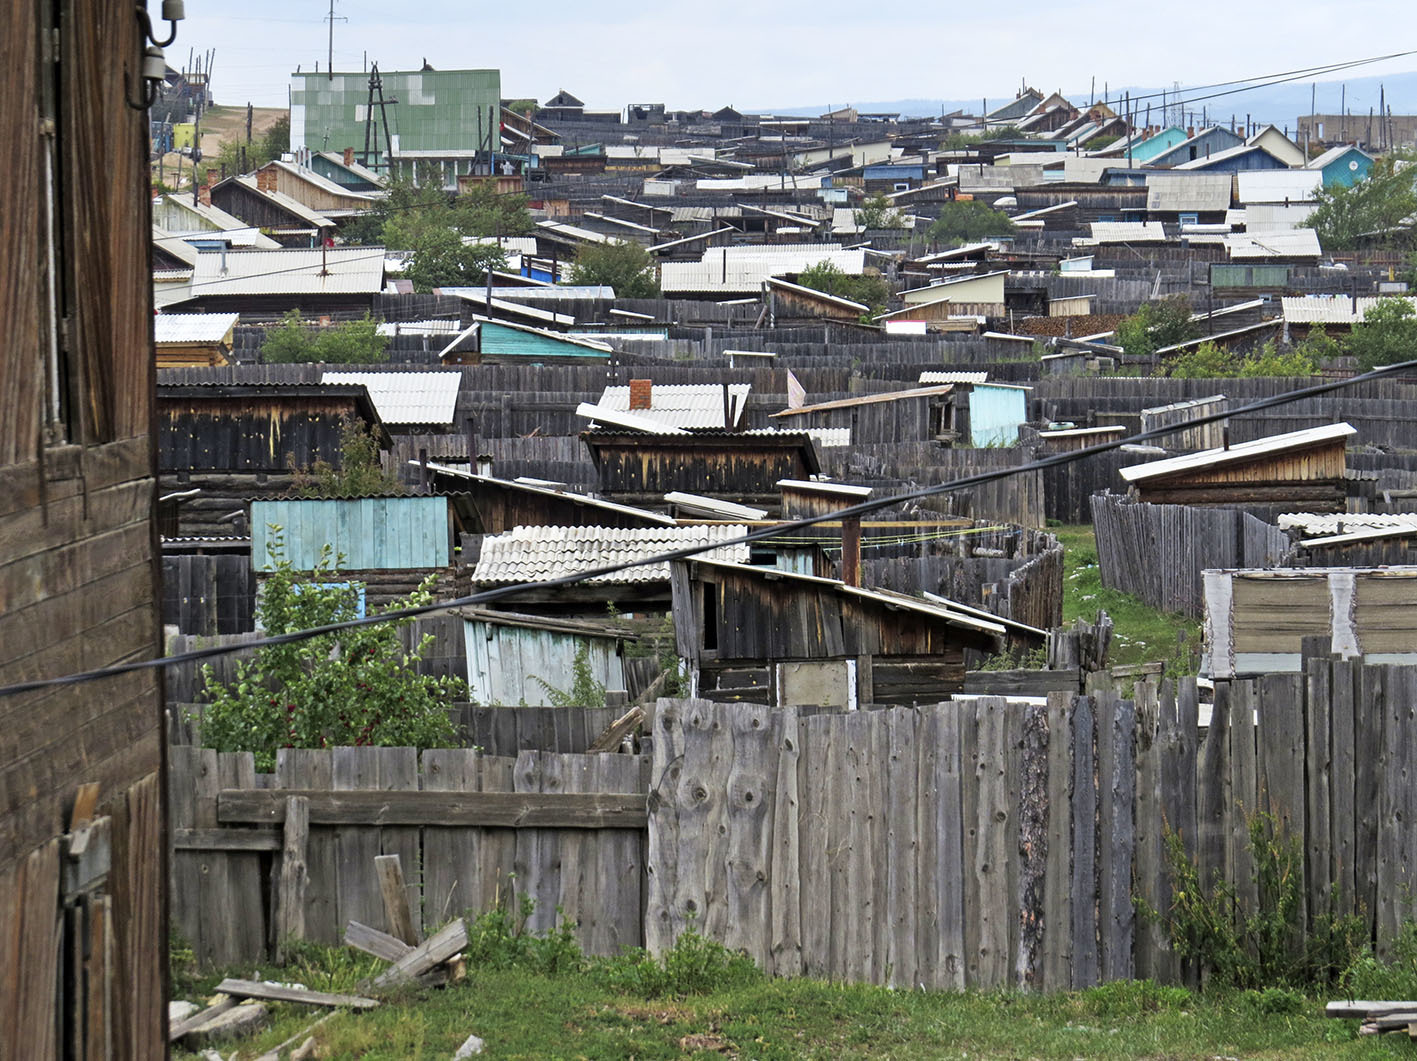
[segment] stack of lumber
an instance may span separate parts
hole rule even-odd
[[[1353,1000],[1349,1001],[1330,1001],[1326,1007],[1325,1016],[1332,1018],[1356,1018],[1361,1020],[1360,1034],[1368,1035],[1392,1032],[1406,1032],[1413,1039],[1417,1040],[1417,1001],[1388,1000],[1382,1001]]]

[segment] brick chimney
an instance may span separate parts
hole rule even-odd
[[[208,168],[206,171],[206,183],[209,187],[215,185],[219,180],[219,173],[217,169],[213,168]]]
[[[277,175],[274,167],[268,166],[256,172],[257,189],[263,193],[276,191]]]
[[[648,379],[632,379],[630,383],[629,404],[629,411],[648,410],[652,407],[652,381]]]
[[[197,191],[199,201],[203,204],[209,206],[211,205],[211,188],[210,183],[205,183],[198,186]]]
[[[354,149],[351,147],[347,147],[343,149],[343,161],[345,166],[352,166],[354,163]]]

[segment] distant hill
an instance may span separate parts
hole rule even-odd
[[[1198,112],[1194,124],[1200,124],[1199,114],[1204,108],[1212,124],[1229,122],[1232,115],[1241,122],[1248,113],[1253,120],[1293,128],[1299,115],[1309,113],[1314,82],[1295,81],[1189,103],[1186,109]],[[1394,114],[1417,114],[1417,72],[1346,79],[1346,109],[1356,117],[1378,109],[1380,89],[1385,88],[1387,102]],[[984,94],[971,100],[913,99],[855,102],[849,104],[862,112],[893,112],[908,116],[934,116],[959,110],[972,114],[978,113]],[[1316,109],[1318,113],[1339,113],[1343,81],[1318,81]],[[830,105],[752,108],[757,112],[799,116],[815,116],[846,105],[840,102]],[[1136,96],[1162,92],[1162,87],[1127,86],[1110,90],[1116,100],[1126,91]],[[1088,101],[1089,93],[1085,86],[1082,90],[1063,93],[1077,105]],[[1014,94],[987,96],[990,108],[999,106]],[[1213,95],[1214,90],[1189,92],[1182,86],[1182,97]]]

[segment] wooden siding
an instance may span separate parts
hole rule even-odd
[[[61,675],[159,654],[150,401],[154,378],[150,277],[146,116],[122,102],[142,88],[137,73],[143,47],[132,5],[113,0],[7,4],[0,18],[0,77],[7,106],[0,111],[8,158],[0,225],[5,254],[0,270],[0,564],[0,684]],[[0,1056],[11,1058],[103,1057],[147,1059],[165,1054],[165,874],[159,675],[148,672],[0,698],[0,931],[9,969],[0,982]],[[65,840],[81,784],[99,788],[90,817],[107,833],[109,858],[88,897],[65,895],[63,866],[72,865]],[[55,339],[62,406],[54,424],[46,409],[46,360]],[[62,333],[53,336],[47,322],[49,260]],[[49,194],[54,194],[55,242],[44,226]],[[66,984],[61,970],[72,962],[75,979]],[[42,118],[53,118],[53,137],[44,135]],[[45,161],[52,149],[52,183]]]
[[[572,358],[606,360],[610,354],[581,344],[562,341],[550,335],[504,327],[493,322],[483,322],[480,343],[481,357]]]
[[[625,690],[624,666],[615,638],[589,637],[542,629],[533,629],[479,620],[465,621],[468,692],[474,702],[489,705],[548,705],[551,691],[568,692],[575,682],[573,666],[577,653],[585,647],[590,675],[608,690]]]
[[[313,570],[325,545],[344,558],[343,568],[362,570],[403,570],[443,568],[450,563],[452,546],[448,498],[435,496],[322,500],[294,499],[251,502],[252,562],[257,571],[274,570],[268,549],[276,536],[271,527],[280,527],[286,556],[297,570]]]
[[[805,435],[649,435],[638,433],[593,432],[582,435],[597,465],[601,488],[607,494],[661,498],[664,493],[677,491],[714,496],[757,498],[775,496],[778,481],[785,478],[805,479],[819,470],[813,445]]]
[[[347,398],[282,396],[274,394],[265,399],[249,395],[236,397],[168,392],[159,399],[158,452],[162,471],[239,471],[289,473],[292,461],[303,468],[321,459],[337,465],[340,458],[340,426],[342,418],[361,415],[357,403]]]

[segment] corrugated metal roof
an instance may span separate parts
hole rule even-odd
[[[1367,311],[1382,300],[1376,296],[1365,296],[1355,299],[1345,295],[1330,296],[1310,295],[1306,296],[1283,297],[1282,302],[1285,321],[1292,324],[1336,324],[1349,325],[1362,322]],[[1417,311],[1417,296],[1388,296],[1403,298]]]
[[[235,313],[187,314],[158,313],[154,318],[155,341],[156,345],[184,343],[217,343],[223,341],[232,331],[240,316]]]
[[[923,385],[954,384],[977,384],[986,382],[988,378],[988,371],[921,371],[918,382]]]
[[[462,331],[462,326],[459,320],[430,319],[425,320],[390,322],[382,322],[377,325],[377,333],[384,336],[407,335],[419,336],[424,335],[432,336],[455,335]]]
[[[197,257],[190,286],[192,296],[292,294],[374,294],[382,291],[385,251],[378,247],[350,247],[346,248],[261,250],[200,253]]]
[[[612,300],[616,298],[614,288],[607,285],[549,285],[544,286],[510,287],[494,287],[494,295],[499,299],[511,301],[571,300]]]
[[[1356,151],[1360,154],[1364,154],[1371,159],[1372,156],[1353,145],[1338,145],[1326,151],[1308,162],[1306,168],[1312,170],[1321,170],[1341,158],[1350,151]]]
[[[865,268],[865,252],[860,249],[848,250],[836,245],[807,245],[759,246],[740,248],[708,248],[700,262],[664,262],[661,266],[661,288],[665,293],[690,291],[756,293],[768,277],[795,274],[826,261],[849,275],[860,275]]]
[[[305,205],[295,198],[275,190],[260,190],[255,176],[238,176],[229,179],[241,184],[253,193],[268,199],[316,228],[334,227],[336,222],[329,217]]]
[[[806,429],[806,434],[820,447],[825,448],[850,446],[851,442],[851,431],[850,427],[834,428],[810,427]]]
[[[1244,171],[1236,174],[1238,189],[1237,199],[1241,204],[1259,203],[1294,203],[1312,200],[1316,191],[1322,186],[1322,174],[1311,170],[1273,170],[1269,171]]]
[[[1417,527],[1417,513],[1348,513],[1328,514],[1306,513],[1286,513],[1278,516],[1277,525],[1284,530],[1297,530],[1304,535],[1334,535],[1362,529]]]
[[[633,563],[664,553],[697,545],[723,541],[746,534],[748,528],[738,525],[697,526],[654,528],[571,527],[518,527],[508,533],[486,536],[471,580],[478,585],[500,585],[546,581],[609,565]],[[590,584],[623,584],[668,581],[669,563],[659,562],[632,567],[586,580]],[[702,554],[704,558],[733,562],[747,562],[750,546],[741,542]]]
[[[1277,231],[1286,231],[1301,227],[1318,208],[1318,204],[1313,201],[1286,204],[1278,203],[1252,203],[1242,213],[1242,223],[1247,233],[1253,236],[1262,236]]]
[[[383,196],[382,192],[357,191],[339,184],[305,166],[280,160],[274,160],[272,164],[279,167],[292,175],[329,195],[350,198],[372,203]]]
[[[1218,448],[1119,469],[1121,475],[1127,482],[1140,482],[1181,472],[1198,470],[1233,463],[1242,463],[1264,456],[1355,436],[1357,430],[1345,422],[1252,440],[1225,448]]]
[[[1318,258],[1322,252],[1317,230],[1302,228],[1256,234],[1232,234],[1223,238],[1231,259],[1242,260],[1282,257]]]
[[[724,386],[736,408],[734,426],[741,421],[751,389],[748,383],[657,385],[652,386],[650,408],[633,410],[633,415],[670,427],[683,428],[724,428]],[[599,409],[630,413],[630,386],[607,386],[598,402]]]
[[[1165,242],[1166,237],[1163,225],[1160,221],[1138,222],[1099,222],[1090,223],[1092,238],[1097,243],[1158,242]]]
[[[448,425],[453,423],[461,373],[456,371],[372,371],[368,372],[326,371],[321,376],[321,383],[365,386],[381,420],[386,424],[429,424]]]

